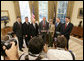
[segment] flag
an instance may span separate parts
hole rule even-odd
[[[32,19],[35,19],[35,15],[34,8],[32,5]]]

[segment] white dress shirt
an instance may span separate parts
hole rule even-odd
[[[69,22],[65,24],[67,24],[68,27]]]
[[[35,23],[33,23],[34,28],[36,28]]]
[[[47,58],[42,59],[45,60],[45,59],[48,60],[73,60],[72,55],[70,54],[71,53],[63,49],[49,49],[47,53]]]
[[[5,57],[1,56],[1,60],[4,60],[4,58]]]

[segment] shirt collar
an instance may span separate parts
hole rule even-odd
[[[62,48],[57,47],[58,50],[64,50],[66,49]]]
[[[18,20],[17,22],[20,24],[20,22]]]
[[[30,51],[29,53],[29,60],[34,60],[41,54],[32,54]],[[35,56],[32,56],[33,55]]]
[[[38,54],[33,54],[30,52],[29,51],[29,55],[33,55],[38,57],[40,55]]]
[[[66,23],[68,26],[69,23],[70,22]]]
[[[44,24],[44,19],[43,22]],[[46,24],[46,19],[45,22]]]
[[[58,24],[61,22],[56,22]]]

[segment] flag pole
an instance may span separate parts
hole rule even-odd
[[[56,17],[56,3],[54,2],[55,14],[55,19]]]
[[[56,9],[55,0],[54,3],[54,13],[53,24],[55,24],[56,14]]]

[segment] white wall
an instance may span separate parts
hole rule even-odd
[[[13,24],[16,20],[15,12],[14,7],[13,1],[1,1],[1,10],[8,10],[10,19],[9,24],[8,22],[7,26],[13,26]],[[1,23],[1,28],[5,27],[4,26],[4,23]]]
[[[74,26],[78,26],[79,22],[81,21],[83,21],[83,19],[81,19],[77,18],[78,14],[78,12],[79,8],[83,8],[83,1],[75,1],[73,11],[71,21],[74,25]],[[82,22],[82,26],[83,26],[83,22]]]

